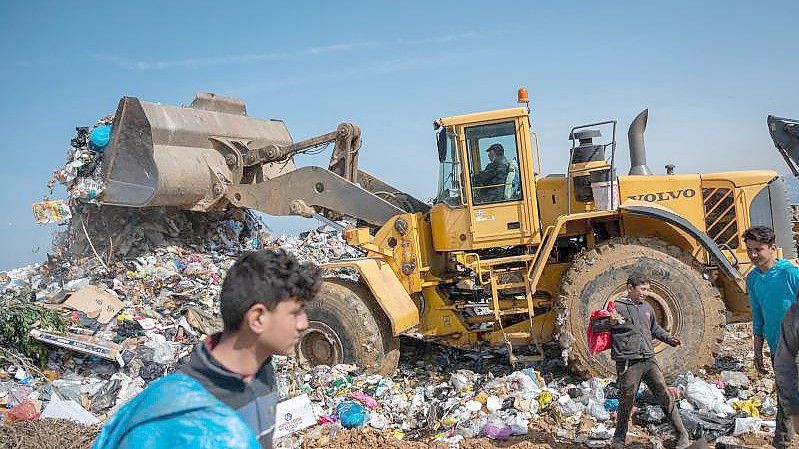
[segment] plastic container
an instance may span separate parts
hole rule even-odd
[[[618,181],[602,181],[600,182],[592,182],[591,187],[594,200],[595,209],[600,210],[609,210],[616,209],[619,205],[619,198]]]

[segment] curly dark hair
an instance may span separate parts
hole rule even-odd
[[[651,279],[640,271],[633,271],[629,273],[628,278],[626,284],[634,288],[644,284],[649,284]]]
[[[765,226],[753,226],[746,230],[743,235],[743,241],[754,241],[763,244],[771,245],[775,244],[776,238],[775,234],[772,228]]]
[[[295,256],[281,249],[263,249],[256,252],[248,252],[242,255],[229,270],[223,283],[220,295],[220,306],[225,332],[234,332],[240,329],[244,314],[256,303],[264,304],[268,310],[274,310],[280,302],[292,299],[307,301],[315,297],[321,286],[321,270],[313,263],[300,263]]]

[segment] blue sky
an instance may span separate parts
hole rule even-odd
[[[4,94],[0,106],[0,146],[4,162],[0,167],[0,270],[45,259],[54,226],[35,225],[29,206],[49,194],[46,182],[63,161],[75,126],[88,125],[113,110],[122,95],[171,104],[188,104],[196,91],[208,91],[243,98],[251,116],[284,119],[296,140],[332,130],[343,120],[359,124],[364,137],[360,166],[424,200],[434,195],[438,181],[431,121],[442,116],[513,106],[518,86],[529,88],[534,124],[543,145],[544,173],[562,172],[567,162],[568,130],[576,124],[607,119],[620,120],[619,166],[628,167],[626,126],[642,108],[650,108],[647,144],[649,165],[658,173],[671,161],[681,173],[763,168],[787,171],[771,142],[765,124],[766,114],[799,117],[799,61],[795,56],[797,2],[393,2],[144,2],[0,2],[0,82]],[[268,220],[275,231],[282,232],[314,225],[297,219]],[[298,159],[297,164],[326,163],[326,156]]]

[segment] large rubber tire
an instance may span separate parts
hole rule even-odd
[[[302,336],[297,346],[297,354],[301,362],[313,365],[333,365],[341,363],[353,363],[370,373],[388,374],[396,369],[399,359],[398,340],[392,336],[390,324],[367,288],[355,283],[337,279],[326,279],[315,299],[305,304],[309,322],[309,328]]]
[[[624,237],[607,241],[578,257],[562,279],[558,308],[558,339],[571,368],[576,374],[609,377],[615,375],[615,364],[610,358],[610,349],[592,357],[588,349],[586,331],[591,311],[604,308],[610,298],[617,298],[626,292],[626,281],[631,269],[640,270],[651,279],[652,294],[647,300],[654,307],[659,324],[682,341],[682,345],[674,348],[656,341],[655,350],[658,363],[667,379],[712,363],[719,349],[725,324],[724,307],[719,291],[705,279],[699,266],[691,256],[679,248],[656,238]]]

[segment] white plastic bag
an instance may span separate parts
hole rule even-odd
[[[603,404],[597,402],[590,398],[588,401],[587,409],[591,416],[601,422],[606,421],[610,419],[610,414],[605,408]]]
[[[684,395],[700,412],[713,412],[723,415],[733,414],[734,412],[731,406],[726,404],[726,400],[723,394],[717,387],[697,378],[693,378],[688,380],[687,384],[684,388]]]
[[[763,420],[759,418],[749,417],[744,417],[742,418],[736,418],[735,422],[735,426],[734,430],[733,435],[737,437],[741,435],[746,433],[750,433],[759,431],[763,423]]]

